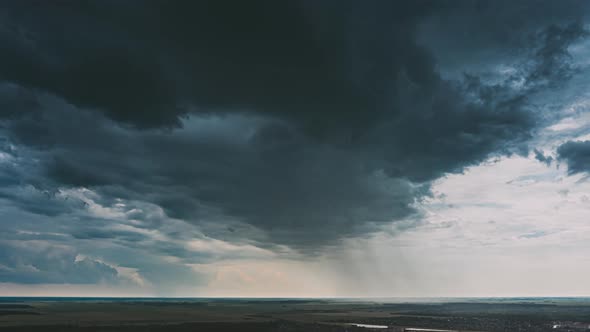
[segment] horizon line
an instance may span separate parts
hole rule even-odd
[[[314,297],[304,296],[300,297],[288,296],[283,297],[279,296],[268,297],[248,296],[82,296],[68,296],[50,295],[46,296],[24,295],[0,295],[0,298],[68,298],[113,299],[532,299],[545,298],[549,299],[572,298],[590,298],[590,295],[555,295],[515,296],[408,296],[342,296]]]

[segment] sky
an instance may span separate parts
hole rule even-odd
[[[428,1],[332,0],[276,1],[26,0],[0,2],[0,296],[356,297],[569,296],[590,296],[590,124],[590,2],[573,0]]]

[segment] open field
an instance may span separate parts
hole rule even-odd
[[[0,300],[0,330],[5,331],[237,331],[366,331],[370,330],[393,331],[422,331],[419,329],[431,329],[461,331],[590,331],[590,301],[582,299],[443,299],[430,301],[314,299],[89,299],[4,298]]]

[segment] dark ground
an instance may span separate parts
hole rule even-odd
[[[100,299],[0,298],[0,331],[127,331],[164,331],[168,332],[185,331],[369,331],[373,329],[356,327],[349,323],[359,323],[388,326],[388,329],[374,329],[383,331],[402,331],[406,328],[424,328],[474,331],[590,331],[590,300],[579,298],[495,299],[435,299],[430,302],[413,300],[406,302],[398,300],[345,300],[243,299]]]

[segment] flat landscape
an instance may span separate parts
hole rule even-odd
[[[584,298],[436,299],[381,299],[377,300],[347,299],[209,299],[81,298],[0,298],[0,330],[5,331],[234,331],[430,331],[438,330],[463,331],[590,331],[590,300]]]

